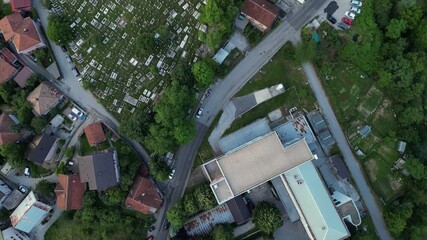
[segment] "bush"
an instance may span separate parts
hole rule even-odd
[[[278,228],[283,225],[283,221],[281,217],[280,211],[277,208],[277,207],[270,203],[266,202],[260,202],[256,207],[254,211],[253,217],[255,225],[263,232],[267,234],[271,234]]]

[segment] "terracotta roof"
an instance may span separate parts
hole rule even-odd
[[[100,122],[96,122],[89,125],[84,128],[84,131],[89,144],[91,145],[95,145],[105,141],[107,140],[106,136],[103,130],[102,125]]]
[[[26,67],[22,68],[20,72],[16,75],[14,79],[17,84],[22,88],[26,87],[27,83],[27,80],[31,77],[32,73],[30,69],[29,68],[25,66]]]
[[[32,0],[10,0],[11,7],[13,12],[17,12],[21,10],[24,11],[31,11],[31,6],[32,8],[31,1]]]
[[[0,145],[2,145],[11,142],[15,142],[21,139],[22,135],[23,134],[12,132],[10,128],[15,124],[13,120],[10,118],[8,114],[4,113],[3,112],[0,116]]]
[[[15,62],[17,59],[15,55],[7,48],[3,48],[1,51],[1,55],[3,56],[5,60],[11,64]]]
[[[148,179],[138,175],[137,176],[134,182],[127,198],[126,197],[125,205],[140,212],[147,214],[151,213],[155,213],[161,207],[162,203],[162,199],[156,187],[152,181]]]
[[[242,13],[254,19],[262,24],[268,28],[271,28],[279,12],[279,8],[276,6],[265,0],[245,0],[244,5],[241,10]]]
[[[86,189],[86,184],[81,182],[79,175],[70,175],[58,174],[58,182],[54,191],[56,195],[57,199],[57,207],[66,210],[77,210],[83,208],[83,199]]]
[[[0,20],[0,29],[3,34],[6,41],[8,41],[12,39],[15,46],[19,53],[27,49],[35,46],[41,43],[41,41],[32,19],[28,17],[27,18],[23,18],[20,13],[15,13],[10,15],[9,15]]]
[[[34,111],[38,116],[43,115],[49,112],[49,110],[57,104],[63,96],[61,92],[46,82],[42,82],[39,86],[34,89],[27,97],[27,101],[29,101],[33,106]]]
[[[11,65],[2,58],[0,58],[0,84],[2,84],[8,81],[17,71],[17,69]]]

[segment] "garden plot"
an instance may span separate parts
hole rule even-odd
[[[120,119],[133,112],[138,108],[144,108],[154,102],[167,84],[167,77],[179,61],[190,63],[197,61],[197,50],[202,44],[197,38],[199,29],[202,24],[198,20],[200,12],[204,5],[202,0],[182,0],[178,1],[156,0],[132,0],[128,1],[120,0],[75,0],[71,1],[53,1],[63,10],[62,14],[71,20],[70,26],[76,36],[73,42],[69,43],[70,54],[75,61],[83,77],[84,86],[92,91],[107,108]],[[155,40],[155,46],[153,51],[143,51],[137,47],[136,41],[139,35],[151,35]],[[163,38],[160,38],[163,30]]]

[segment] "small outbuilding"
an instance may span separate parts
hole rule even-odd
[[[403,154],[405,152],[407,143],[403,141],[399,141],[398,143],[397,150],[399,153]]]

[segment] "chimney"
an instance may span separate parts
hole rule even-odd
[[[24,28],[24,32],[27,32],[27,30],[28,29]]]

